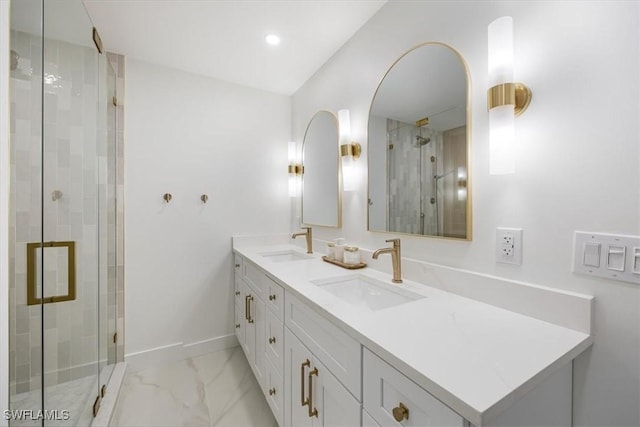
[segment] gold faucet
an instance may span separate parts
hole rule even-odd
[[[392,283],[402,283],[401,264],[401,258],[400,239],[390,239],[385,242],[392,242],[394,247],[378,249],[374,252],[372,256],[373,259],[377,259],[380,254],[390,253],[392,257],[393,272],[393,276]]]
[[[292,234],[291,238],[294,239],[299,236],[303,236],[303,234],[306,238],[307,251],[308,255],[313,253],[312,248],[312,231],[311,227],[302,227],[302,229],[306,230],[306,231],[295,233]]]

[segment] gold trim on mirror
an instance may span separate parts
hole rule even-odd
[[[473,228],[472,219],[472,193],[471,189],[472,185],[471,180],[472,172],[471,157],[471,130],[473,129],[471,112],[472,100],[472,90],[469,67],[462,55],[454,48],[444,43],[438,42],[425,42],[413,47],[405,52],[393,62],[380,81],[374,94],[370,105],[368,119],[368,138],[371,138],[370,122],[375,100],[385,79],[397,64],[407,55],[422,47],[429,46],[440,46],[448,49],[454,53],[460,61],[465,72],[466,84],[466,171],[466,175],[464,179],[458,178],[454,185],[459,194],[463,194],[466,199],[466,236],[462,237],[442,235],[433,235],[391,231],[381,230],[375,230],[371,228],[371,206],[373,202],[370,187],[370,177],[372,172],[371,159],[369,154],[368,164],[369,178],[367,181],[367,230],[371,232],[377,232],[389,234],[403,235],[462,241],[471,241]],[[415,123],[418,128],[429,125],[430,120],[429,116],[419,119]],[[388,141],[385,146],[387,152],[395,147],[392,143]],[[371,148],[369,144],[368,149],[368,153],[371,153]]]

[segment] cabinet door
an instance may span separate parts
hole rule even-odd
[[[255,298],[254,293],[243,280],[240,285],[242,298],[241,301],[240,314],[242,315],[243,323],[242,323],[244,330],[242,334],[241,333],[243,339],[241,345],[250,364],[251,364],[255,357],[254,353],[255,349],[255,334],[254,321],[251,317],[252,312],[251,305]]]
[[[327,426],[361,426],[361,405],[336,378],[289,330],[285,327],[285,358],[286,372],[285,379],[290,392],[284,397],[289,399],[285,406],[289,420],[288,426],[296,427],[303,426],[323,427]]]
[[[284,404],[285,412],[285,427],[308,427],[312,426],[312,419],[309,415],[307,406],[308,398],[306,386],[307,376],[310,370],[312,357],[310,352],[304,346],[291,332],[288,328],[285,328],[285,400]]]
[[[310,384],[309,389],[313,391],[309,395],[312,412],[317,411],[317,415],[313,422],[314,426],[332,427],[345,426],[361,426],[361,405],[324,365],[315,357],[312,362],[311,373],[307,380]]]
[[[266,365],[266,354],[265,349],[266,345],[265,330],[265,322],[266,318],[265,313],[265,305],[260,298],[254,297],[250,307],[252,311],[252,318],[254,321],[251,326],[254,328],[255,340],[251,343],[254,347],[254,358],[251,362],[257,380],[263,390],[266,391],[265,371]]]

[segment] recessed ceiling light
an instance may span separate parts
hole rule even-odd
[[[270,45],[274,45],[273,46],[280,44],[280,37],[274,34],[270,34],[265,37],[265,41]]]

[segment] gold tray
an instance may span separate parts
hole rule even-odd
[[[322,257],[323,261],[348,269],[360,269],[365,267],[368,265],[365,263],[361,262],[358,264],[347,264],[337,260],[326,257],[328,256],[324,256]]]

